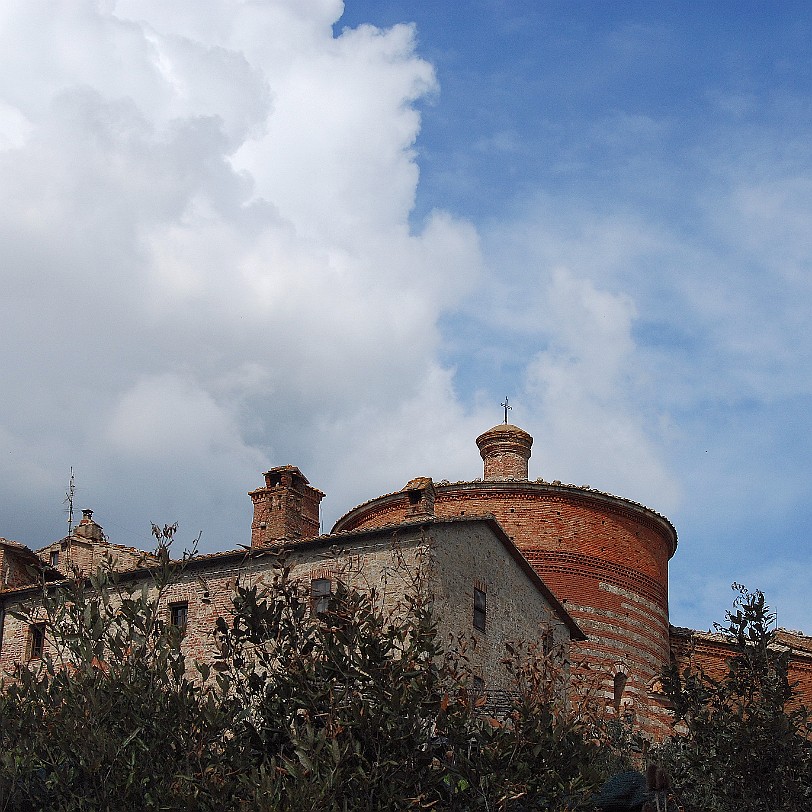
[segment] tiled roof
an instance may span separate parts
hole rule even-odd
[[[435,490],[438,494],[463,487],[467,488],[486,485],[489,489],[507,485],[522,485],[532,487],[538,485],[547,486],[564,491],[580,493],[607,498],[648,513],[663,521],[672,531],[676,540],[676,530],[670,520],[665,516],[641,503],[603,491],[593,488],[589,485],[577,485],[563,483],[559,480],[547,481],[541,478],[534,480],[515,479],[501,480],[478,479],[452,482],[442,480],[434,482]],[[345,518],[378,502],[393,497],[404,496],[405,488],[397,491],[381,495],[363,502],[347,511],[335,522],[334,526],[340,524]]]

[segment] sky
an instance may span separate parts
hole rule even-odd
[[[734,581],[764,591],[782,626],[812,632],[810,528],[812,524],[812,337],[807,327],[812,300],[812,9],[808,3],[443,0],[175,0],[5,0],[0,11],[0,533],[36,549],[66,534],[65,494],[74,469],[77,510],[89,506],[113,543],[150,547],[150,523],[179,523],[179,546],[200,535],[200,550],[231,549],[250,541],[250,491],[272,465],[296,464],[321,491],[323,530],[351,507],[421,475],[454,481],[483,475],[475,437],[502,420],[501,401],[510,398],[510,419],[535,437],[529,476],[589,486],[642,503],[672,520],[680,542],[670,567],[671,621],[702,630],[723,619]]]

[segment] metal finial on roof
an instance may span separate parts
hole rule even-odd
[[[513,409],[509,404],[509,401],[507,395],[504,402],[500,404],[504,410],[504,423],[508,425],[508,411]]]

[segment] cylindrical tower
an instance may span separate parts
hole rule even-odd
[[[590,639],[573,649],[573,659],[588,661],[590,672],[598,676],[609,714],[635,717],[642,729],[657,736],[667,733],[668,723],[651,690],[669,659],[668,586],[668,562],[677,547],[676,531],[667,519],[640,504],[583,486],[527,480],[527,466],[533,437],[519,428],[503,423],[476,439],[484,462],[484,480],[449,484],[435,483],[435,513],[442,517],[492,513]],[[333,532],[378,526],[404,520],[410,506],[407,491],[376,498],[351,510],[334,525]]]
[[[533,439],[527,432],[515,426],[505,423],[494,427],[478,437],[476,442],[484,463],[484,476],[486,480],[528,480],[528,465]]]

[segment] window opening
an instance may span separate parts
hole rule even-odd
[[[27,659],[30,660],[41,659],[44,651],[45,635],[45,623],[30,624],[29,629]]]
[[[473,627],[485,632],[486,626],[486,612],[487,608],[486,601],[486,593],[475,586],[473,600]]]
[[[58,550],[54,550],[50,552],[49,561],[51,567],[57,568],[59,564],[59,558],[60,558]]]
[[[170,624],[175,627],[181,630],[181,632],[185,632],[188,619],[188,602],[170,604]]]
[[[627,675],[622,672],[618,672],[614,678],[614,692],[613,703],[616,714],[620,714],[623,692],[624,692],[627,680]]]
[[[331,579],[327,578],[313,578],[311,581],[311,587],[310,591],[311,597],[311,612],[314,614],[321,614],[329,611],[330,605],[330,598],[332,594],[332,586]]]

